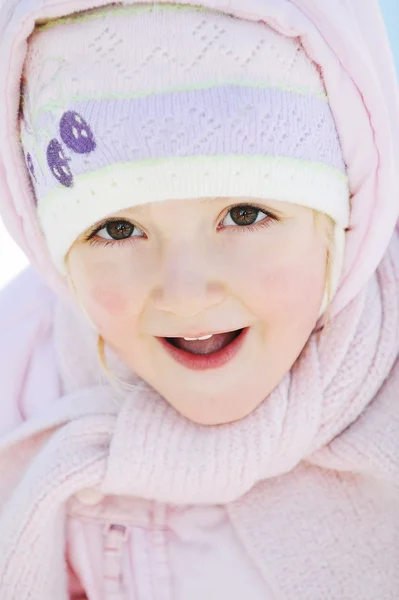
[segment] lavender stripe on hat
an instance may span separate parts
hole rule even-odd
[[[111,163],[124,163],[178,156],[185,157],[198,155],[207,156],[235,155],[258,156],[278,156],[315,162],[333,167],[344,173],[345,169],[338,137],[329,104],[311,95],[299,95],[293,92],[271,88],[224,86],[221,87],[147,96],[143,98],[90,100],[73,104],[59,117],[60,112],[52,111],[42,114],[37,124],[38,130],[48,132],[46,136],[40,136],[37,143],[43,158],[40,162],[26,136],[25,146],[30,149],[30,161],[37,162],[35,184],[38,197],[44,196],[57,185],[72,186],[74,177],[97,170]],[[39,164],[47,166],[44,170],[39,170]]]

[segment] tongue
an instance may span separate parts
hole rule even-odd
[[[194,354],[206,355],[214,353],[222,349],[232,342],[239,334],[241,330],[213,335],[210,339],[204,340],[196,340],[190,341],[183,338],[168,338],[168,341],[178,348],[187,352]]]

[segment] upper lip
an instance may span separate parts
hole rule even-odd
[[[164,336],[159,336],[157,337],[174,338],[198,338],[211,335],[217,335],[222,333],[226,333],[243,329],[247,327],[238,327],[240,328],[217,330],[218,331],[213,330],[213,331],[209,330],[200,332],[185,332],[183,333]]]

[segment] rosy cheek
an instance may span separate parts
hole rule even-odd
[[[86,306],[95,321],[101,323],[108,319],[122,318],[127,311],[129,302],[129,295],[123,290],[111,288],[109,286],[101,285],[94,285],[96,286],[91,286],[87,293],[87,299]]]
[[[324,268],[323,263],[312,265],[302,263],[276,267],[272,267],[264,272],[260,284],[262,289],[263,305],[262,311],[264,315],[274,319],[301,314],[305,320],[314,319],[314,313],[318,314],[324,290]]]

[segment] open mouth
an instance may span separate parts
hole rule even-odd
[[[224,365],[231,360],[236,355],[243,344],[249,329],[248,327],[242,329],[216,334],[204,336],[200,338],[168,337],[164,338],[161,337],[157,338],[162,344],[164,348],[175,361],[192,370],[201,370],[218,368]]]
[[[225,348],[230,344],[242,333],[243,329],[239,329],[239,330],[221,333],[203,337],[203,338],[192,339],[188,338],[165,338],[167,342],[176,348],[189,353],[197,355],[209,355],[219,351]]]

